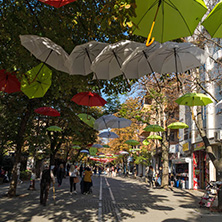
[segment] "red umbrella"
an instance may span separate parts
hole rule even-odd
[[[1,70],[0,71],[0,91],[3,91],[7,93],[12,93],[20,91],[20,83],[17,78],[16,75],[14,75],[8,72],[5,72],[7,71],[3,69]]]
[[[49,107],[41,107],[34,110],[34,111],[39,114],[47,116],[52,116],[57,117],[55,116],[60,116],[60,114],[56,109]]]
[[[79,93],[73,96],[74,97],[70,100],[72,101],[78,104],[78,105],[93,106],[103,106],[108,102],[106,101],[100,96],[96,93],[88,92],[82,92],[80,93]]]
[[[59,8],[63,6],[72,2],[77,1],[75,0],[38,0],[40,1],[51,6],[53,6],[57,8]]]

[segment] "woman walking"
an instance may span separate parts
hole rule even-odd
[[[57,175],[58,187],[60,187],[62,183],[62,182],[65,172],[63,163],[62,165],[61,163],[57,172]]]
[[[72,188],[74,188],[74,194],[77,194],[76,189],[76,184],[78,181],[78,174],[77,165],[75,168],[74,165],[71,165],[69,172],[70,182],[70,194],[72,194]]]

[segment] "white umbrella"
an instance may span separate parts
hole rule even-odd
[[[119,151],[119,154],[124,155],[129,154],[127,151]]]
[[[100,148],[104,148],[103,147],[101,144],[94,144],[90,147]]]
[[[161,44],[157,42],[154,42],[154,43],[147,47],[145,44],[142,46],[136,48],[126,59],[123,63],[121,69],[124,73],[127,78],[130,79],[138,79],[143,76],[150,73],[154,73],[153,72],[152,66],[149,61],[149,56],[156,50],[161,47]]]
[[[36,35],[20,35],[21,44],[29,51],[38,59],[47,64],[51,66],[57,70],[68,73],[68,70],[65,65],[65,61],[68,59],[68,55],[63,48],[55,43],[49,39],[45,37],[40,37]]]
[[[220,100],[216,105],[216,106],[218,109],[222,109],[222,100]]]
[[[149,60],[152,65],[153,70],[158,73],[162,74],[163,73],[182,73],[190,69],[198,67],[203,65],[209,55],[203,50],[191,43],[181,43],[171,42],[167,42],[163,44],[162,43],[162,47],[156,50],[149,58]]]
[[[94,128],[97,130],[101,130],[106,129],[108,128],[107,123],[108,122],[111,120],[117,119],[119,118],[113,115],[109,114],[110,115],[105,115],[97,119],[94,124]]]
[[[107,132],[103,132],[98,135],[99,137],[104,138],[109,138],[107,139],[112,138],[119,138],[119,137],[116,133],[108,131]]]
[[[134,42],[134,41],[125,40],[106,46],[101,52],[95,59],[92,64],[91,68],[94,73],[96,73],[97,78],[100,79],[104,79],[109,80],[118,76],[124,74],[120,69],[122,64],[125,60],[136,48],[137,47],[143,45],[143,43]]]
[[[107,126],[110,128],[122,128],[129,127],[132,123],[132,121],[128,119],[122,118],[116,118],[118,119],[111,120],[107,122]]]
[[[92,72],[91,67],[92,62],[98,55],[108,44],[95,41],[90,41],[90,42],[80,45],[76,46],[71,53],[68,58],[68,59],[65,64],[67,67],[69,71],[69,74],[74,75],[87,75]]]

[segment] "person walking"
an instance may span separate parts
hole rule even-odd
[[[49,164],[45,163],[42,168],[42,171],[40,175],[40,204],[43,204],[41,205],[46,206],[46,203],[48,198],[49,190],[51,183],[52,180],[54,184],[55,183],[55,179],[53,174],[49,167]]]
[[[77,180],[78,176],[78,173],[77,166],[74,167],[74,165],[71,165],[69,172],[70,182],[70,194],[72,194],[72,188],[74,188],[74,194],[77,194],[76,188],[76,184],[78,179]]]
[[[152,188],[153,186],[153,168],[154,167],[150,166],[147,174],[149,182],[150,187]]]
[[[58,187],[60,187],[62,185],[62,181],[64,177],[65,172],[64,167],[63,163],[62,165],[61,163],[58,169],[57,174]]]
[[[90,168],[88,167],[86,167],[86,169],[84,173],[84,192],[85,194],[89,194],[90,187],[92,186],[92,177],[91,179],[92,175],[92,172]]]
[[[82,163],[79,170],[80,174],[81,179],[82,178],[83,170],[83,168]]]

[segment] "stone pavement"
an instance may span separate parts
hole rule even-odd
[[[31,191],[27,190],[29,183],[27,182],[18,185],[17,198],[8,198],[2,195],[7,192],[8,184],[0,185],[0,222],[24,221],[39,222],[57,222],[76,221],[83,222],[100,221],[98,222],[106,221],[143,222],[148,221],[157,222],[161,221],[166,222],[182,222],[186,221],[197,222],[222,222],[222,214],[211,212],[207,209],[199,207],[198,203],[203,193],[198,191],[190,191],[173,188],[173,190],[155,189],[150,189],[146,183],[130,178],[115,177],[115,178],[102,176],[101,178],[97,176],[93,178],[93,194],[85,195],[80,194],[80,187],[78,183],[77,187],[78,195],[69,195],[69,178],[64,179],[61,187],[56,187],[56,204],[54,205],[52,194],[52,189],[50,189],[50,196],[46,207],[39,204],[39,181],[36,185],[37,191]]]

